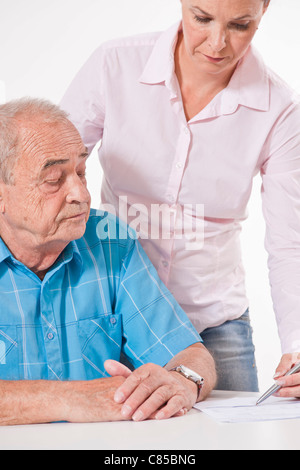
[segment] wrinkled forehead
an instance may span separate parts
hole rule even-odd
[[[76,158],[87,151],[78,132],[71,122],[67,120],[60,122],[43,122],[37,120],[20,123],[20,139],[22,160],[29,160],[38,167],[42,167],[47,159],[52,158]]]

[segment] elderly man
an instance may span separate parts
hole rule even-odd
[[[0,320],[0,425],[59,421],[82,422],[124,420],[132,419],[138,421],[150,418],[162,419],[183,414],[193,406],[196,401],[204,399],[214,386],[216,378],[213,360],[185,315],[161,281],[139,244],[125,227],[111,215],[90,210],[90,196],[86,186],[85,170],[88,154],[77,131],[60,109],[50,103],[40,100],[22,99],[0,106]],[[97,228],[104,220],[108,230],[116,223],[123,236],[101,239]],[[119,361],[122,353],[133,366],[133,372]]]

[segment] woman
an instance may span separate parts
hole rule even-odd
[[[266,67],[251,42],[269,5],[268,0],[182,0],[182,21],[163,33],[147,34],[109,42],[98,49],[83,67],[71,85],[62,102],[90,150],[102,139],[99,155],[103,169],[102,202],[113,206],[129,221],[140,212],[141,242],[162,279],[175,296],[201,334],[205,344],[215,357],[219,373],[218,389],[257,391],[258,385],[239,239],[241,223],[244,219],[254,176],[261,171],[263,186],[263,209],[267,225],[266,246],[269,253],[270,277],[275,310],[284,354],[275,375],[281,378],[300,357],[300,317],[298,312],[300,276],[299,254],[300,234],[298,209],[300,204],[300,110],[291,90]],[[294,383],[286,382],[280,393],[300,397],[300,375],[293,377]],[[161,221],[153,215],[156,206],[171,208],[168,215],[162,211]],[[182,227],[188,225],[189,233],[182,237]],[[142,216],[149,221],[150,227],[145,227]],[[160,237],[150,236],[159,229]],[[203,207],[204,215],[198,212],[198,207]]]

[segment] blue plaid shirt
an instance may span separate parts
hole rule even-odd
[[[143,250],[130,231],[116,217],[92,209],[84,237],[69,244],[46,275],[43,282],[31,271],[15,259],[0,237],[0,380],[89,380],[107,376],[103,364],[106,359],[119,360],[122,352],[135,368],[149,362],[164,365],[181,350],[201,340],[185,314],[161,281]],[[102,239],[104,227],[110,238]]]

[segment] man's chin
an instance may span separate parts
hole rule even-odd
[[[86,229],[86,221],[82,221],[82,222],[80,225],[79,223],[77,224],[71,228],[71,232],[72,240],[76,240],[83,237],[85,233]]]
[[[69,219],[65,222],[67,222],[67,228],[65,225],[64,230],[67,240],[68,238],[71,243],[71,241],[76,240],[83,237],[85,233],[86,229],[86,226],[87,222],[86,217],[81,217],[83,218],[75,218]]]

